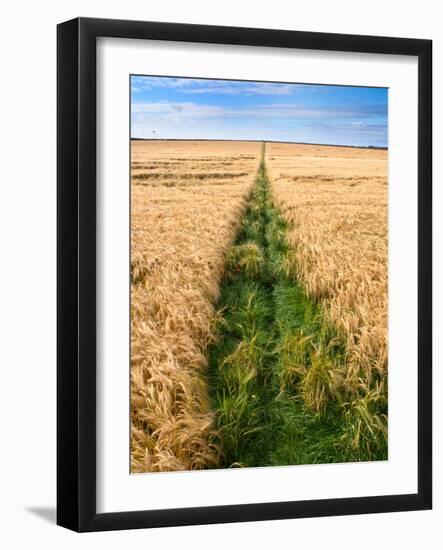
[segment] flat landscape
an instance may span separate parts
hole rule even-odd
[[[142,472],[379,460],[387,459],[387,150],[375,149],[237,141],[132,140],[131,153],[131,472]]]
[[[260,144],[254,143],[133,141],[131,149],[131,362],[132,472],[194,469],[218,465],[220,451],[214,415],[209,398],[207,379],[207,348],[214,338],[214,323],[226,255],[240,227],[255,179],[260,157]]]

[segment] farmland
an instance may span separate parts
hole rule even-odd
[[[270,144],[267,149],[267,166],[274,200],[288,226],[286,237],[291,252],[289,258],[292,277],[300,283],[307,296],[320,306],[324,316],[323,326],[335,328],[335,339],[343,344],[343,358],[333,358],[328,351],[331,341],[326,338],[321,339],[315,352],[317,356],[324,356],[329,367],[317,377],[316,400],[310,394],[310,377],[313,369],[301,369],[299,383],[305,404],[318,411],[325,408],[330,400],[340,404],[345,417],[343,440],[348,445],[347,454],[356,459],[368,459],[385,456],[387,440],[387,346],[388,303],[387,284],[388,269],[387,212],[387,150],[379,150],[279,144]]]
[[[245,211],[247,199],[254,183],[261,145],[253,143],[229,144],[214,142],[150,142],[134,141],[132,145],[131,196],[131,465],[132,472],[196,469],[218,464],[220,452],[205,378],[207,346],[214,338],[213,324],[226,253],[235,237]]]
[[[131,472],[140,472],[386,459],[387,448],[387,151],[274,143],[195,141],[132,141],[131,154]]]

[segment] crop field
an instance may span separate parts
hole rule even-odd
[[[381,150],[253,142],[132,140],[131,153],[131,472],[139,472],[376,460],[387,459],[387,151]]]
[[[206,382],[206,349],[214,337],[213,326],[220,283],[224,269],[225,256],[239,228],[259,162],[260,144],[252,143],[194,142],[155,142],[133,141],[131,149],[131,415],[132,424],[131,472],[196,469],[217,464],[220,452]]]
[[[267,168],[275,203],[288,225],[286,238],[291,250],[289,261],[293,275],[299,280],[308,296],[321,306],[327,320],[336,330],[338,338],[344,343],[344,360],[331,365],[327,375],[319,382],[319,398],[312,404],[317,410],[325,407],[328,400],[340,400],[350,422],[348,426],[350,439],[356,448],[364,442],[369,449],[384,444],[387,434],[387,333],[388,325],[387,260],[388,253],[387,228],[387,150],[380,150],[310,146],[286,144],[270,144],[267,149]],[[302,378],[310,375],[302,372]]]

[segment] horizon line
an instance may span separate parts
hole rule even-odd
[[[205,141],[240,142],[274,143],[302,145],[312,145],[326,147],[334,147],[366,149],[388,150],[388,146],[362,145],[349,145],[326,143],[303,142],[284,140],[280,140],[246,139],[222,138],[219,139],[207,138],[155,138],[131,137],[130,140],[143,141]]]

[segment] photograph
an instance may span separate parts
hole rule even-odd
[[[271,521],[331,517],[354,516],[378,515],[387,524],[392,513],[432,510],[433,433],[432,184],[432,39],[405,34],[381,35],[324,26],[323,31],[292,29],[276,22],[273,27],[209,24],[147,20],[78,17],[57,24],[57,513],[56,524],[80,533]],[[352,541],[366,529],[356,528]]]
[[[158,472],[380,461],[388,460],[388,88],[138,75],[130,75],[130,355],[131,474]]]

